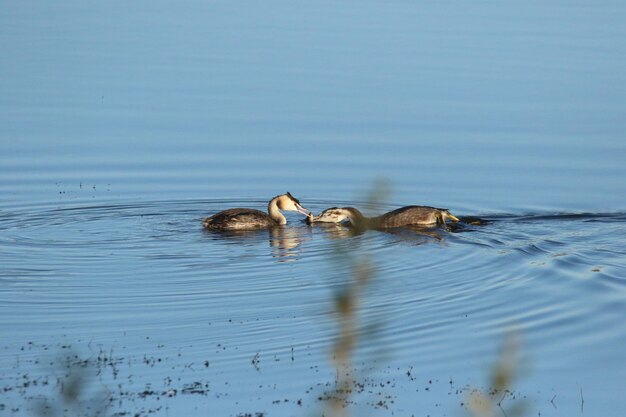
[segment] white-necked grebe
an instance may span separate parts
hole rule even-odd
[[[288,222],[281,212],[281,210],[288,211],[295,211],[304,215],[310,216],[310,211],[300,205],[300,202],[288,192],[285,194],[279,195],[271,199],[268,205],[268,214],[255,209],[245,208],[235,208],[224,210],[204,219],[203,224],[205,228],[213,230],[248,230],[264,228],[283,225]]]
[[[371,229],[388,229],[409,226],[430,226],[440,224],[445,224],[446,219],[450,219],[457,223],[459,219],[453,215],[446,209],[424,206],[405,206],[382,215],[369,218],[364,216],[358,209],[351,207],[342,207],[344,208],[333,207],[325,210],[317,216],[309,216],[306,222],[313,223],[317,222],[334,223],[339,223],[346,220],[355,227]]]

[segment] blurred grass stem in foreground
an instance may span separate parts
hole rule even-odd
[[[520,353],[520,335],[519,331],[515,329],[511,329],[507,333],[499,355],[495,362],[491,371],[489,384],[490,388],[487,393],[475,389],[470,392],[468,400],[468,407],[470,412],[473,417],[493,417],[502,415],[506,417],[515,417],[524,415],[527,408],[525,400],[513,400],[513,402],[505,407],[503,403],[509,397],[515,398],[512,392],[512,387],[513,383],[520,375],[521,366]]]
[[[359,321],[359,313],[361,308],[363,293],[366,287],[375,276],[375,267],[370,258],[358,247],[353,239],[347,239],[336,242],[335,259],[337,265],[349,265],[350,276],[345,277],[344,285],[336,292],[334,302],[334,313],[337,324],[337,335],[331,350],[331,361],[336,370],[335,391],[328,396],[328,415],[338,417],[345,417],[349,415],[348,404],[358,377],[353,364],[353,358],[359,339],[363,335]],[[381,204],[389,195],[389,182],[381,179],[376,181],[368,193],[367,204],[373,206]],[[340,271],[346,268],[336,268]]]

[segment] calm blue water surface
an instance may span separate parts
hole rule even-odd
[[[0,415],[141,415],[300,416],[304,415],[467,416],[470,392],[491,390],[490,374],[509,333],[518,339],[515,377],[500,405],[506,410],[522,404],[524,416],[624,416],[626,377],[626,41],[626,5],[621,2],[270,2],[0,2]],[[456,215],[486,218],[486,225],[463,224],[419,234],[412,232],[355,234],[343,227],[309,227],[291,212],[285,229],[226,235],[203,232],[200,219],[228,207],[265,208],[269,198],[289,190],[314,213],[335,205],[352,205],[374,215],[409,203],[447,207]],[[350,292],[362,265],[370,266],[367,284],[358,289],[354,313],[358,335],[351,359],[355,387],[340,412],[329,408],[337,377],[332,352],[342,320],[335,313],[338,298]]]

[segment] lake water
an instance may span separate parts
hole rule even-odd
[[[490,376],[500,361],[515,368],[507,390],[493,395],[493,416],[623,416],[626,408],[626,30],[626,3],[614,1],[448,2],[181,2],[1,2],[0,14],[0,415],[283,416],[451,416],[470,415],[471,394],[495,388]],[[330,206],[352,205],[374,215],[409,203],[447,207],[457,216],[480,216],[486,224],[465,223],[424,233],[371,231],[358,235],[343,227],[308,227],[297,214],[287,213],[289,224],[281,230],[226,235],[204,232],[201,218],[230,207],[265,208],[270,198],[287,190],[316,213]],[[333,359],[346,328],[356,331],[346,370]],[[352,391],[349,395],[337,388],[347,370]]]

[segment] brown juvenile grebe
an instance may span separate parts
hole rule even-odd
[[[346,220],[354,226],[359,228],[374,229],[388,229],[409,226],[430,226],[440,224],[445,224],[446,219],[450,219],[457,223],[459,219],[453,215],[446,209],[423,206],[405,206],[382,215],[369,218],[364,216],[358,209],[351,207],[342,207],[344,208],[333,207],[325,210],[317,216],[309,216],[306,222],[313,223],[318,222],[335,223],[339,223]]]
[[[304,215],[310,216],[310,211],[301,206],[297,199],[288,192],[286,194],[275,196],[268,204],[268,214],[258,210],[246,208],[235,208],[224,210],[204,219],[203,224],[205,228],[213,230],[247,230],[265,228],[283,225],[287,223],[286,219],[279,210],[291,211],[295,211]]]

